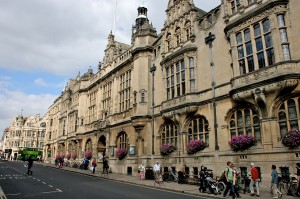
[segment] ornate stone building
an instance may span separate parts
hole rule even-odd
[[[6,159],[16,159],[19,153],[19,149],[25,147],[39,148],[41,150],[43,149],[45,136],[46,126],[46,117],[40,117],[40,115],[25,117],[24,118],[22,114],[17,117],[13,117],[10,127],[6,128],[4,132],[3,138],[4,142],[4,155]]]
[[[164,168],[169,167],[179,170],[184,164],[186,173],[197,173],[199,168],[203,165],[216,171],[221,171],[228,160],[233,161],[237,167],[249,168],[250,162],[254,162],[260,167],[264,177],[269,178],[270,164],[290,167],[290,172],[294,172],[294,165],[299,159],[299,148],[290,149],[282,144],[281,140],[290,129],[300,129],[300,92],[299,79],[300,41],[297,34],[300,30],[297,20],[300,16],[297,11],[300,7],[298,0],[222,0],[221,5],[207,13],[195,6],[192,0],[169,0],[164,27],[158,35],[148,19],[146,6],[138,7],[138,16],[132,30],[132,42],[130,46],[115,41],[114,35],[110,32],[103,62],[99,62],[99,70],[95,73],[91,70],[71,81],[65,90],[49,109],[47,116],[46,144],[44,150],[49,152],[48,161],[53,161],[56,154],[76,154],[78,162],[82,160],[84,152],[91,151],[94,157],[107,156],[112,172],[136,175],[137,164],[143,162],[147,165],[152,165],[158,160]],[[233,151],[229,143],[233,136],[249,135],[257,140],[256,145],[241,151]],[[206,148],[194,154],[187,154],[188,143],[194,140],[201,140],[208,144]],[[161,156],[161,144],[173,144],[177,149],[167,156]],[[120,161],[116,156],[116,151],[121,148],[128,149],[128,155]]]

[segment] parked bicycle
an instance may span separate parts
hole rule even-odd
[[[278,182],[279,180],[278,187],[279,191],[282,193],[289,195],[297,196],[297,181],[295,177],[291,177],[290,179],[282,179],[281,175],[279,173]]]

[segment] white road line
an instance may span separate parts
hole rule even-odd
[[[43,182],[41,183],[45,184],[47,183]]]
[[[62,192],[62,190],[58,189],[56,189],[57,191]]]
[[[38,178],[37,181],[40,181]]]
[[[50,187],[54,187],[52,185],[48,185]]]

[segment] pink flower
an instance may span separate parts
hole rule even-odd
[[[118,149],[118,151],[116,153],[116,155],[118,158],[120,160],[125,158],[127,154],[128,153],[126,148],[122,148]]]

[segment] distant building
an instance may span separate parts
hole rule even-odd
[[[149,21],[146,6],[138,6],[138,15],[132,29],[132,44],[124,44],[116,41],[113,34],[109,34],[104,58],[99,64],[99,70],[94,73],[91,69],[70,82],[68,86],[50,107],[48,111],[44,152],[46,161],[52,162],[56,155],[74,154],[78,161],[82,161],[85,152],[92,152],[93,157],[100,161],[104,155],[108,157],[112,172],[137,175],[137,165],[141,162],[151,166],[158,160],[164,169],[170,167],[179,170],[184,164],[186,173],[198,173],[200,166],[204,165],[220,174],[228,160],[233,161],[237,167],[241,167],[245,171],[251,162],[256,162],[263,172],[263,177],[269,179],[270,165],[285,166],[290,169],[289,173],[295,173],[295,164],[299,159],[300,151],[298,147],[292,149],[282,144],[282,140],[290,129],[299,129],[300,121],[300,88],[299,84],[300,70],[300,40],[298,34],[300,26],[297,21],[300,17],[300,5],[298,0],[222,0],[221,5],[206,13],[195,6],[192,0],[169,0],[164,26],[159,35]],[[233,148],[229,143],[233,137],[246,135],[257,140],[256,145],[249,147]],[[195,140],[201,140],[208,145],[202,150],[194,153],[189,143]],[[172,144],[176,150],[166,156],[162,156],[162,144]],[[128,153],[124,159],[120,160],[115,152],[124,147]]]
[[[38,148],[42,149],[44,145],[44,141],[46,126],[45,118],[41,117],[38,113],[36,116],[23,117],[22,115],[13,118],[9,128],[6,129],[4,133],[4,152],[5,158],[12,160],[12,159],[16,160],[19,153],[19,149],[25,147]]]

